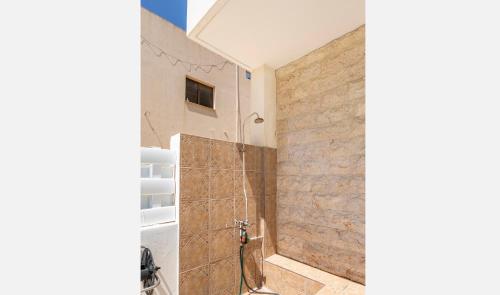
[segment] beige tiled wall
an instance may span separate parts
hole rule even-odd
[[[242,155],[235,143],[181,134],[180,185],[180,295],[233,295],[238,293],[240,275],[238,231],[234,226],[234,219],[244,219],[244,204],[242,180]],[[276,253],[276,149],[247,145],[246,150],[245,165],[247,176],[245,180],[247,190],[250,226],[249,231],[251,237],[265,235],[264,247],[261,240],[252,241],[247,247],[245,253],[245,272],[252,286],[256,286],[260,281],[262,255],[268,256]]]
[[[277,176],[277,219],[278,253],[334,274],[362,283],[365,279],[365,237],[364,193],[365,159],[365,95],[364,25],[301,58],[277,70]]]

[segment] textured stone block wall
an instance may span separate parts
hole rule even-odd
[[[277,70],[277,166],[277,221],[278,253],[326,271],[365,284],[365,188],[364,183],[365,173],[365,29],[363,26]]]
[[[244,219],[242,154],[235,143],[181,134],[180,153],[180,260],[180,295],[233,295],[238,293],[240,275],[239,258],[239,231],[234,225],[234,219]],[[246,175],[245,183],[247,191],[249,220],[251,224],[248,232],[251,237],[265,235],[264,246],[261,239],[253,241],[246,247],[245,271],[251,285],[260,284],[263,251],[266,257],[276,252],[276,228],[275,224],[276,196],[276,149],[247,145],[245,161]]]

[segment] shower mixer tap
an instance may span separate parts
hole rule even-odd
[[[235,222],[237,225],[239,229],[240,244],[241,246],[248,243],[249,239],[248,238],[247,228],[249,225],[249,224],[247,220],[243,220],[239,221],[240,220],[235,220]]]

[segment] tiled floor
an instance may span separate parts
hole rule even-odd
[[[265,264],[264,273],[266,277],[266,285],[286,295],[294,294],[301,295],[364,295],[364,285],[336,276],[318,269],[280,255],[275,254],[265,259]]]
[[[276,292],[268,288],[264,287],[262,288],[257,290],[257,291],[268,292]],[[247,293],[249,292],[243,294],[246,295],[253,294],[251,293]],[[280,295],[282,295],[281,293]]]

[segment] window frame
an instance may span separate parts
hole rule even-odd
[[[185,98],[185,102],[190,104],[195,105],[206,108],[211,110],[215,110],[216,102],[216,89],[215,85],[206,82],[188,75],[185,76],[184,94]],[[200,101],[200,92],[198,88],[197,93],[197,102],[194,102],[190,101],[187,95],[187,80],[190,80],[196,83],[212,89],[212,107],[204,105],[199,103]]]

